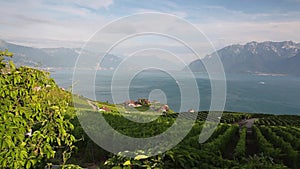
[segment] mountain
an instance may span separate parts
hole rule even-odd
[[[44,68],[48,67],[55,68],[74,68],[77,58],[81,52],[85,52],[83,55],[89,57],[94,55],[88,51],[82,51],[78,48],[37,48],[18,45],[10,43],[0,40],[0,49],[5,50],[3,49],[7,49],[14,54],[13,59],[16,65],[24,65],[34,67],[39,66],[37,67]],[[123,60],[119,57],[114,55],[109,54],[105,56],[100,65],[101,69],[113,69]],[[90,68],[90,64],[85,64],[86,68]]]
[[[47,63],[47,58],[51,57],[47,54],[47,53],[40,49],[29,47],[22,46],[9,43],[6,42],[2,40],[0,42],[0,49],[10,49],[8,50],[14,53],[13,61],[18,65],[21,65],[34,66],[38,65],[42,63]]]
[[[190,69],[195,72],[201,72],[205,71],[202,61],[206,62],[213,65],[213,60],[218,54],[223,64],[226,73],[276,73],[291,74],[295,75],[299,74],[300,68],[300,44],[291,41],[277,42],[270,42],[270,41],[258,43],[253,41],[243,45],[236,44],[225,47],[211,54],[206,56],[201,60],[199,59],[194,61],[189,64]]]
[[[286,74],[300,75],[300,67],[299,69],[300,63],[300,53],[296,54],[298,55],[292,57],[285,60],[280,64],[278,64],[278,68],[277,66],[279,72]]]

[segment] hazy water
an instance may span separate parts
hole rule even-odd
[[[226,74],[227,92],[225,110],[231,111],[242,112],[266,113],[279,114],[300,114],[300,77],[284,76],[266,76],[237,74]],[[145,72],[137,75],[130,83],[129,88],[122,82],[127,80],[126,76],[116,79],[119,83],[118,88],[118,95],[124,95],[128,90],[130,99],[135,100],[139,98],[148,98],[150,93],[155,89],[159,89],[164,92],[166,99],[161,95],[160,101],[167,100],[167,104],[175,111],[180,110],[180,101],[194,102],[193,98],[187,97],[181,99],[180,90],[180,83],[177,82],[189,78],[185,72],[176,72],[177,78],[176,80],[167,74],[162,72]],[[112,72],[108,71],[98,71],[95,81],[95,88],[96,100],[103,101],[113,102],[111,95],[111,80]],[[200,110],[208,110],[210,106],[211,89],[209,80],[205,74],[195,74],[198,86],[198,90],[200,94]],[[54,72],[51,72],[52,76],[60,86],[67,88],[71,86],[73,73],[72,71],[58,71]],[[79,94],[89,97],[88,93],[92,90],[90,87],[82,87]],[[89,71],[84,71],[79,74],[82,76],[82,82],[84,82],[84,78],[92,73]],[[192,88],[190,92],[195,92]]]

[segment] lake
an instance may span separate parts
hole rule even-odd
[[[226,82],[227,86],[225,110],[227,111],[260,113],[279,114],[296,114],[300,115],[300,77],[267,75],[245,74],[226,74]],[[126,76],[115,79],[117,82],[117,95],[121,96],[126,94],[128,91],[130,99],[135,100],[139,98],[150,98],[150,100],[155,99],[170,106],[170,108],[177,112],[180,110],[180,104],[182,101],[192,103],[196,100],[190,97],[181,97],[180,90],[183,81],[187,81],[190,77],[184,72],[175,72],[177,78],[173,78],[169,75],[163,72],[156,71],[152,72],[145,71],[136,75],[131,81],[129,86],[124,83],[128,80]],[[113,100],[111,94],[111,79],[113,72],[111,71],[98,71],[95,80],[95,93],[97,101],[107,101],[113,103]],[[200,92],[200,103],[199,110],[208,110],[211,102],[211,84],[207,74],[195,73],[195,79],[197,83],[197,89],[191,88],[189,92]],[[58,85],[65,88],[69,88],[72,83],[73,71],[67,70],[58,70],[50,74],[55,79]],[[82,87],[78,90],[78,94],[91,98],[90,93],[93,92],[90,86],[84,86],[85,82],[85,77],[92,75],[93,71],[83,71],[78,73],[81,78],[80,82]]]

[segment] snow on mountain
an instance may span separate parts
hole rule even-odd
[[[294,60],[293,67],[296,67],[295,64],[300,66],[300,61],[298,61],[300,56],[300,44],[291,41],[275,42],[268,41],[259,43],[254,41],[241,45],[237,44],[228,46],[221,49],[214,53],[208,55],[203,59],[209,62],[214,59],[211,58],[216,56],[218,54],[223,64],[226,73],[227,72],[242,73],[255,72],[274,73],[272,72],[281,73],[296,74],[298,70],[294,69],[290,70],[289,66],[292,62],[286,60]],[[205,71],[201,60],[196,60],[191,62],[189,66],[192,71],[198,72]],[[289,69],[289,71],[284,71],[284,69]],[[293,58],[296,57],[297,59]]]

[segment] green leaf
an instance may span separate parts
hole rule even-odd
[[[27,152],[24,150],[23,149],[20,153],[20,156],[22,159],[27,158]]]
[[[31,165],[30,161],[28,161],[26,165],[26,169],[30,169]]]
[[[61,146],[61,142],[60,138],[57,137],[56,139],[59,146]]]
[[[12,60],[9,61],[10,68],[14,71],[16,68]]]
[[[13,53],[8,51],[7,48],[4,52],[4,55],[10,57],[14,56],[13,55]]]
[[[2,166],[7,166],[7,160],[5,158],[2,162]]]
[[[30,164],[35,165],[37,163],[37,159],[33,159],[29,161],[32,163]]]
[[[123,164],[124,166],[131,165],[131,164],[130,160],[128,160],[124,163]]]
[[[143,155],[138,155],[133,159],[135,160],[139,160],[149,158],[149,156]]]

